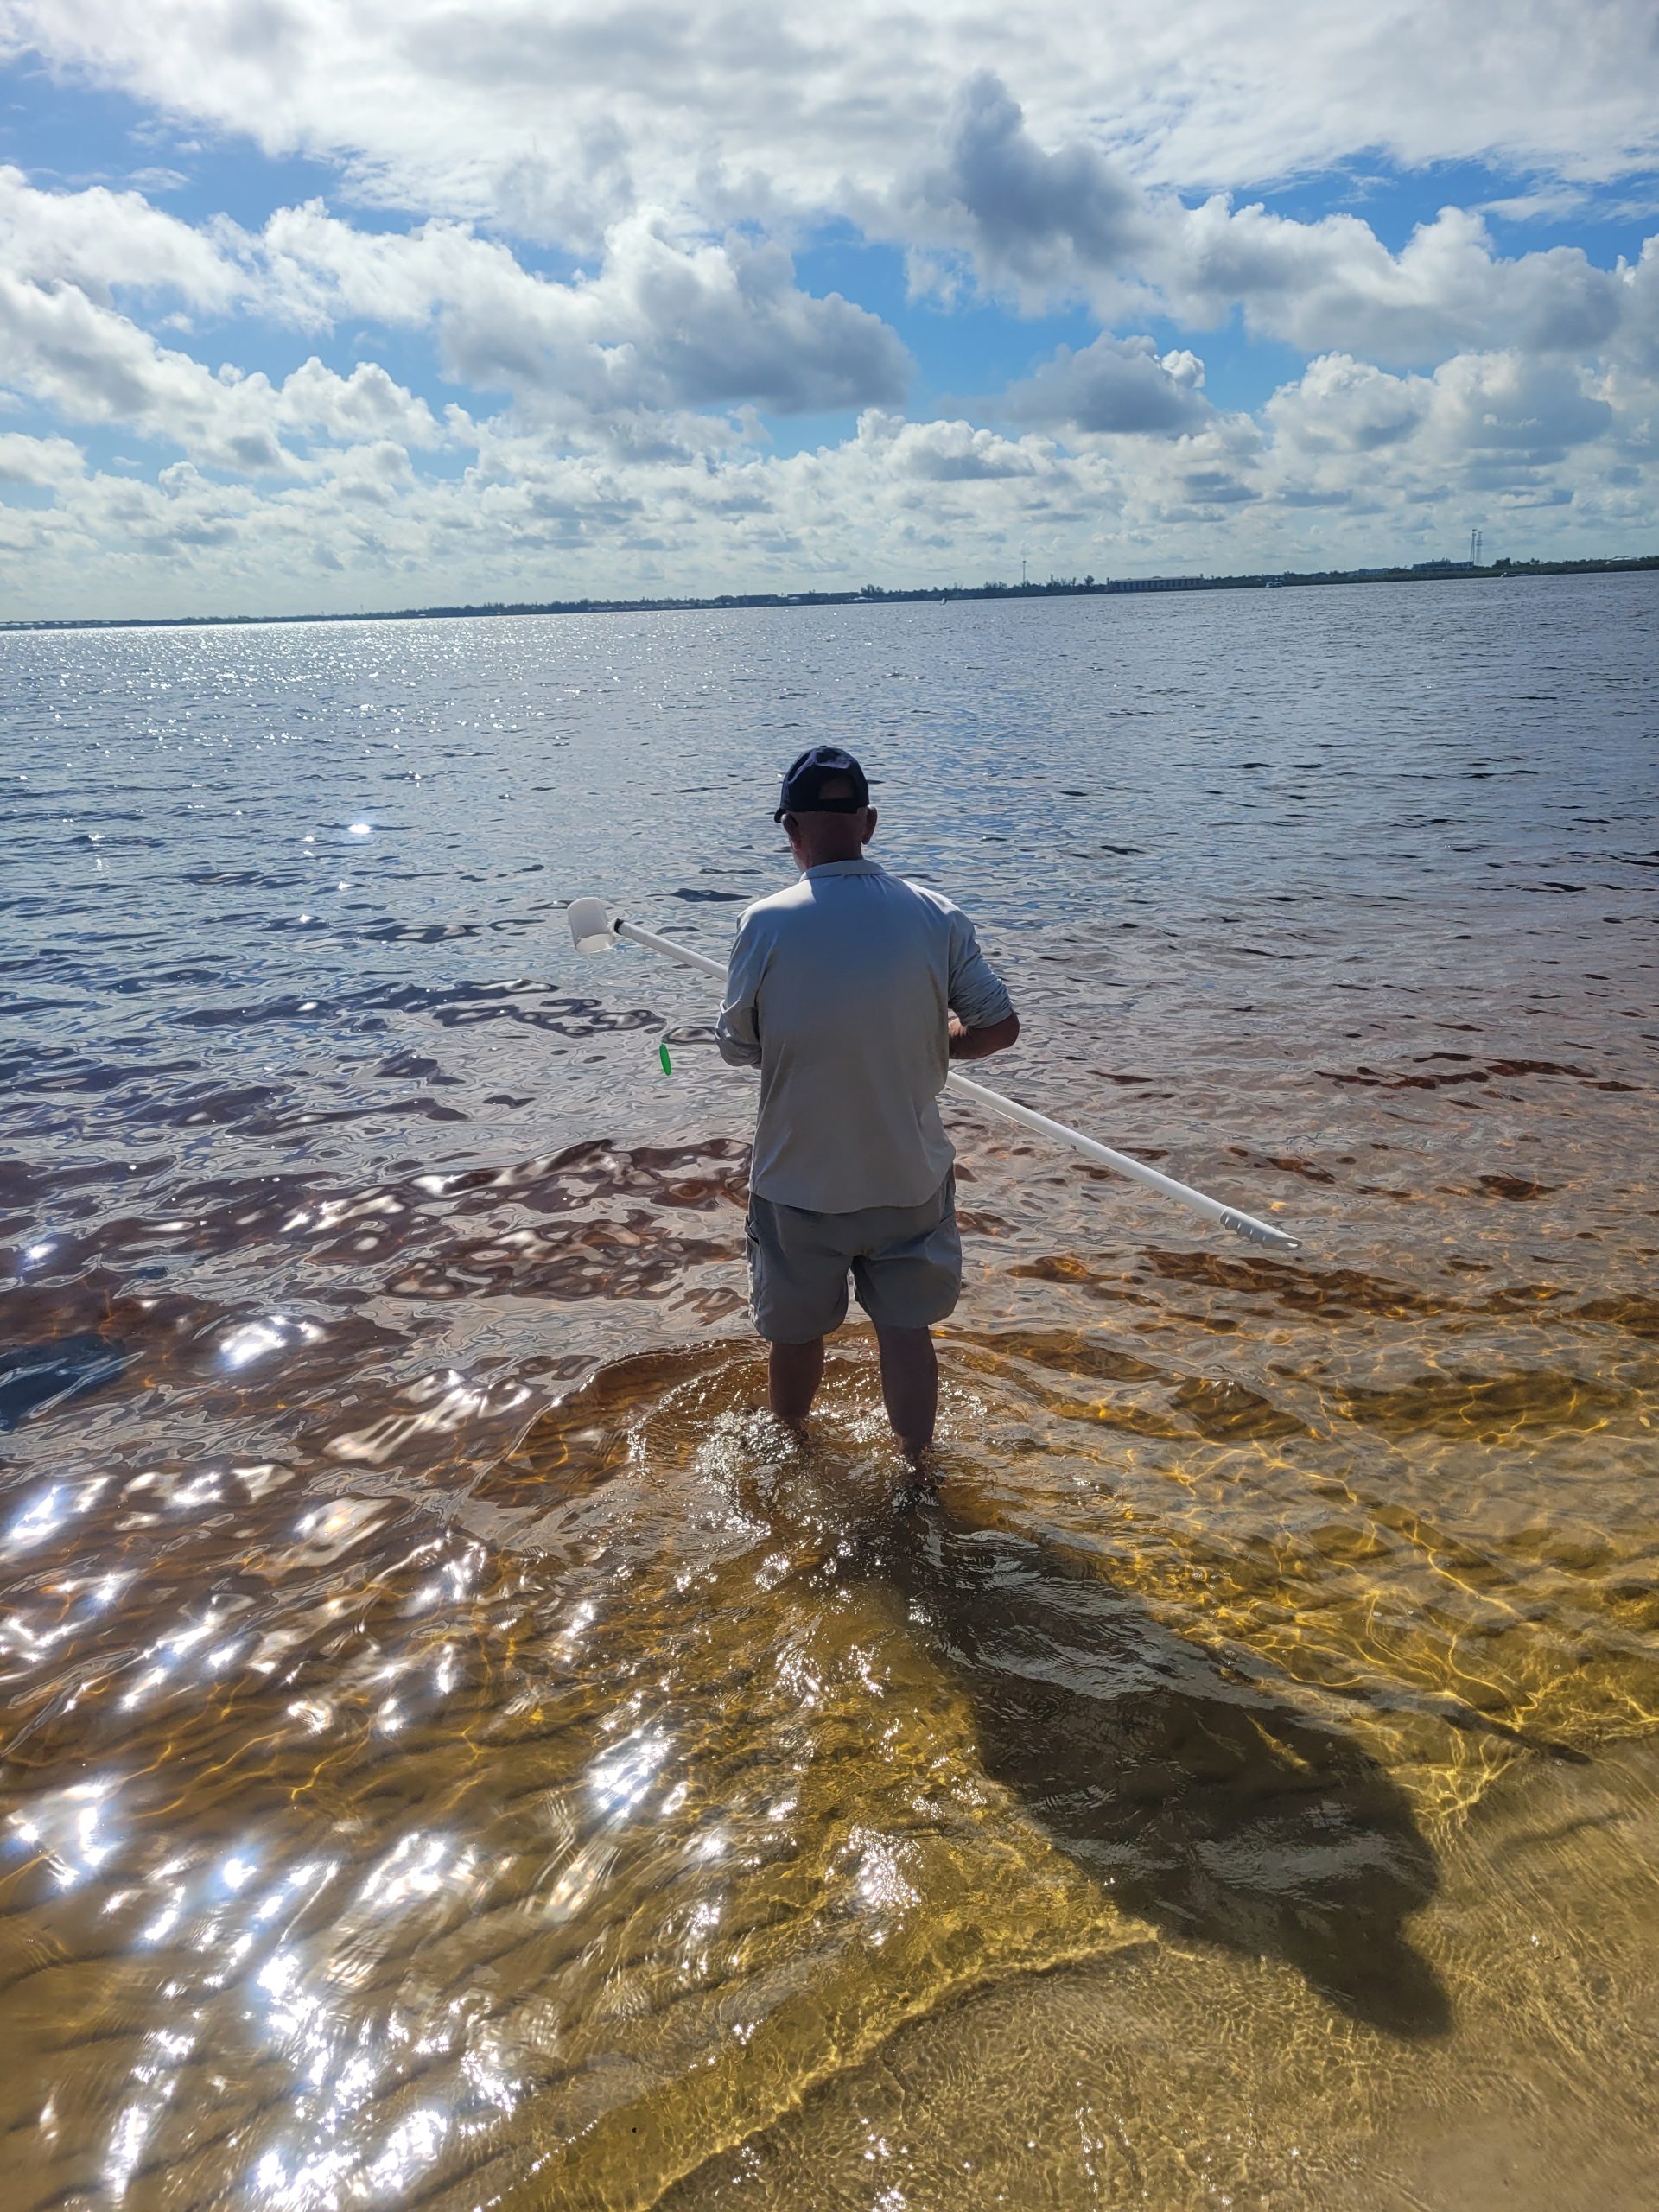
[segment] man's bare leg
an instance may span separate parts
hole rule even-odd
[[[773,1343],[770,1348],[769,1371],[769,1404],[772,1414],[791,1427],[799,1427],[809,1414],[822,1377],[825,1343],[822,1337],[798,1344]]]
[[[890,1423],[903,1452],[914,1462],[921,1461],[931,1443],[936,1422],[938,1395],[938,1363],[933,1340],[927,1328],[878,1327],[877,1332],[884,1402]]]

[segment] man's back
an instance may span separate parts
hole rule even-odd
[[[953,1011],[969,1028],[989,1027],[1010,1014],[1007,994],[981,954],[968,918],[940,894],[892,876],[861,857],[810,867],[796,884],[748,907],[740,923],[718,1035],[722,1055],[734,1065],[760,1065],[762,1090],[750,1184],[756,1194],[782,1205],[824,1212],[919,1205],[939,1189],[954,1158],[936,1106],[948,1071],[947,1018]]]

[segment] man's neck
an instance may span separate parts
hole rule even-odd
[[[804,872],[810,868],[863,858],[864,848],[861,842],[845,838],[827,837],[807,844],[804,840],[799,856],[799,863]]]

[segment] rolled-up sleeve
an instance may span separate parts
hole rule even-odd
[[[958,910],[952,910],[950,918],[950,930],[948,1002],[950,1009],[968,1029],[988,1028],[1007,1019],[1014,1011],[1007,990],[981,950],[972,923]]]
[[[747,913],[740,924],[729,958],[726,991],[717,1025],[716,1039],[721,1056],[728,1064],[738,1066],[758,1066],[761,1064],[757,999],[766,960],[760,931]]]

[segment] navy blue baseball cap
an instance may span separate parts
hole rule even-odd
[[[781,822],[786,813],[813,812],[856,813],[870,804],[869,785],[860,763],[849,753],[834,746],[819,745],[800,753],[785,772],[774,821]],[[851,796],[825,798],[819,796],[823,785],[836,779],[847,779],[852,785]]]

